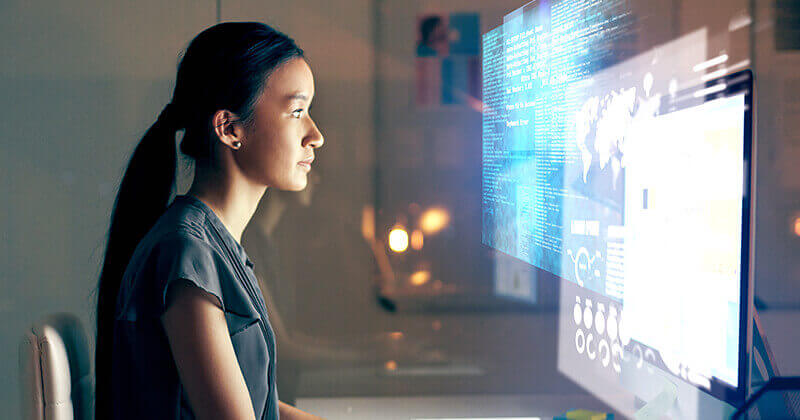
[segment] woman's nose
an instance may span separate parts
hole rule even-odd
[[[313,121],[311,119],[311,125],[309,133],[306,138],[304,146],[306,145],[310,145],[314,148],[322,147],[324,143],[324,138],[321,132]]]

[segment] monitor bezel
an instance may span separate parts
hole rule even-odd
[[[740,407],[749,394],[752,358],[753,310],[753,293],[754,227],[752,222],[755,218],[755,148],[753,128],[753,72],[747,69],[712,79],[705,82],[680,90],[673,95],[662,98],[662,115],[677,111],[694,107],[713,100],[744,94],[743,146],[742,155],[743,173],[740,270],[738,369],[737,385],[734,386],[717,378],[710,378],[710,389],[681,378],[683,381],[708,394],[735,407]]]
[[[755,147],[753,131],[753,72],[748,69],[707,81],[705,85],[706,89],[724,83],[726,89],[703,96],[705,101],[742,94],[744,94],[745,107],[744,115],[743,152],[744,175],[743,184],[740,283],[740,298],[738,382],[736,387],[722,381],[714,379],[711,383],[711,389],[698,388],[717,398],[737,407],[742,405],[749,391],[752,348],[753,279],[754,236],[755,186]]]
[[[737,408],[741,406],[749,394],[750,384],[752,356],[753,313],[754,309],[753,297],[754,239],[755,230],[752,222],[755,218],[755,148],[753,128],[753,75],[751,70],[747,69],[722,76],[682,89],[673,95],[662,97],[662,115],[694,107],[713,100],[744,94],[743,145],[742,155],[743,173],[740,269],[738,368],[737,386],[732,385],[715,377],[710,378],[710,389],[681,378],[681,380],[708,394]]]

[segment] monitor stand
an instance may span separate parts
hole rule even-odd
[[[768,344],[757,310],[753,309],[753,344],[752,361],[749,393],[752,394],[753,390],[756,390],[765,384],[770,379],[774,377],[780,376],[775,359]]]

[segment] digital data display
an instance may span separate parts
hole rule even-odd
[[[607,209],[611,212],[603,217],[605,225],[620,225],[622,213],[622,185],[620,181],[619,153],[608,130],[605,138],[608,143],[594,153],[584,140],[577,139],[575,115],[582,108],[595,107],[595,114],[619,109],[634,99],[632,91],[594,100],[586,96],[580,85],[590,74],[617,62],[627,55],[625,45],[630,42],[629,17],[623,10],[624,1],[607,1],[599,11],[595,1],[537,2],[506,18],[505,24],[483,36],[483,150],[482,237],[484,243],[533,265],[592,288],[603,288],[602,281],[592,263],[597,255],[566,247],[563,234],[573,226],[565,224],[565,207],[578,207],[566,201],[571,197],[593,206],[587,217],[595,210]],[[574,217],[574,227],[588,235],[599,234],[599,220]],[[568,274],[574,264],[564,262],[565,257],[586,262],[586,269]],[[570,167],[582,167],[583,176],[568,180]],[[598,122],[586,120],[586,125]]]
[[[709,79],[701,80],[694,65],[706,59],[705,33],[690,34],[644,53],[634,54],[635,31],[630,30],[635,19],[626,9],[625,1],[562,0],[533,2],[506,16],[503,25],[483,35],[482,243],[554,274],[588,292],[565,298],[564,302],[576,302],[574,346],[583,354],[592,342],[607,352],[591,362],[618,374],[625,353],[652,354],[662,367],[707,390],[718,380],[734,388],[739,386],[742,266],[747,257],[741,245],[747,236],[745,218],[748,181],[747,92],[731,92],[722,81],[715,85]],[[602,318],[602,327],[591,323]]]

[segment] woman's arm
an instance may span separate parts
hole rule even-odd
[[[166,310],[161,318],[181,380],[196,418],[205,419],[256,420],[251,399],[233,348],[226,322],[219,300],[214,296],[184,280],[170,284],[166,299]]]
[[[309,414],[292,406],[285,403],[279,401],[279,417],[283,420],[322,420],[323,418]]]

